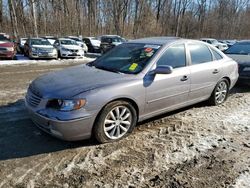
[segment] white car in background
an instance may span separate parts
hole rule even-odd
[[[224,43],[221,43],[215,39],[211,38],[201,38],[200,40],[204,42],[206,42],[212,45],[222,51],[226,51],[224,50],[228,49],[228,45]]]
[[[83,48],[84,52],[87,53],[88,52],[88,48],[86,44],[85,44],[81,38],[74,36],[67,36],[69,37],[65,37],[71,39],[75,41],[76,41],[76,42],[79,46]]]
[[[75,40],[74,40],[67,38],[59,38],[55,41],[54,46],[58,52],[58,56],[61,58],[69,58],[84,57],[84,52],[83,48],[78,45]]]

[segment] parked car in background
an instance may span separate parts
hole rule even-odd
[[[83,37],[83,42],[87,45],[88,49],[88,52],[93,53],[100,53],[101,51],[100,52],[100,47],[101,41],[99,40],[95,37],[85,37],[84,39]]]
[[[165,37],[153,37],[155,38],[137,39],[120,45],[113,49],[94,61],[89,63],[68,68],[64,70],[47,74],[36,79],[29,86],[26,97],[26,105],[33,121],[40,129],[52,135],[65,140],[77,140],[86,139],[94,136],[99,142],[103,143],[116,141],[125,137],[132,131],[136,123],[163,113],[174,110],[203,101],[207,100],[213,105],[220,105],[227,99],[228,93],[237,81],[238,75],[237,63],[216,48],[200,41]]]
[[[222,51],[226,50],[228,48],[227,44],[218,42],[216,39],[210,38],[201,38],[200,40],[204,42],[206,42],[221,50]]]
[[[8,35],[4,34],[0,34],[0,58],[3,59],[14,59],[16,54],[15,44],[9,40]]]
[[[58,52],[59,57],[64,58],[71,58],[82,57],[84,56],[84,52],[83,48],[78,45],[75,40],[74,40],[67,38],[60,38],[55,41],[54,45]]]
[[[87,53],[88,52],[88,48],[86,44],[85,44],[81,38],[74,36],[67,36],[69,37],[65,37],[71,39],[75,41],[76,41],[76,42],[79,46],[83,48],[84,52]]]
[[[217,40],[221,43],[227,44],[228,48],[230,47],[238,41],[235,40]]]
[[[19,53],[23,54],[24,52],[24,44],[26,43],[27,39],[28,38],[19,38],[17,44],[17,49],[18,53]]]
[[[119,45],[123,43],[123,42],[127,42],[124,40],[125,39],[117,35],[104,35],[100,37],[101,41],[100,48],[102,54],[106,53],[108,51],[114,47]]]
[[[234,45],[227,49],[224,53],[233,59],[238,63],[239,75],[239,82],[244,82],[250,84],[250,40],[245,40],[237,42]]]
[[[38,59],[42,58],[51,59],[56,59],[58,58],[58,54],[56,49],[51,44],[47,39],[41,38],[28,38],[24,46],[24,55],[28,56],[31,59]]]
[[[48,39],[47,40],[51,43],[49,44],[53,45],[57,38],[58,37],[50,36],[44,36],[40,38]]]

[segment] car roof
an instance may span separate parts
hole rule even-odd
[[[32,40],[45,40],[45,38],[35,37],[31,38],[28,39]]]
[[[250,40],[239,40],[241,41],[237,41],[237,43],[250,43]]]
[[[215,40],[217,39],[211,38],[202,38],[199,40]]]
[[[69,38],[58,38],[58,40],[66,40],[75,41]]]
[[[117,35],[102,35],[101,38],[104,37],[108,37],[112,38],[117,37],[121,38],[121,36]]]
[[[151,37],[149,38],[144,38],[132,40],[131,40],[126,43],[139,43],[152,44],[156,44],[161,45],[173,42],[182,38],[177,37]]]

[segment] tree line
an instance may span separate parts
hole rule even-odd
[[[51,35],[58,36],[71,35],[94,36],[105,34],[115,34],[130,38],[135,38],[151,36],[159,36],[163,35],[185,37],[190,38],[211,37],[223,39],[237,39],[250,38],[250,0],[0,0],[0,32],[4,32],[9,33],[16,37],[28,36]]]

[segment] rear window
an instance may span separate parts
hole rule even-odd
[[[192,44],[188,44],[191,57],[192,63],[193,64],[199,64],[208,62],[213,60],[212,57],[212,53],[211,55],[210,51],[207,46],[203,44],[199,44],[191,43]]]
[[[219,54],[216,50],[212,49],[211,49],[214,56],[216,60],[224,59],[223,58],[223,56]]]

